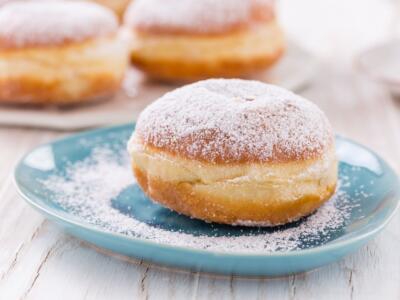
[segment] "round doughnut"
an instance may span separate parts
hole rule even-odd
[[[171,209],[188,216],[211,222],[251,226],[273,226],[288,223],[310,214],[323,204],[334,193],[337,180],[337,164],[332,129],[323,112],[311,102],[282,88],[254,81],[235,79],[210,79],[185,86],[168,93],[150,105],[141,113],[134,132],[128,144],[134,173],[140,186],[151,199]]]
[[[79,103],[107,97],[115,93],[118,89],[129,60],[129,50],[126,44],[124,35],[118,28],[118,22],[116,17],[110,10],[95,3],[80,1],[31,1],[29,2],[11,2],[0,8],[0,103],[25,104],[55,104],[59,105]]]
[[[135,0],[127,9],[124,19],[125,25],[133,31],[134,39],[131,60],[135,65],[156,79],[171,81],[186,81],[216,77],[234,77],[250,75],[257,71],[266,69],[278,60],[284,50],[283,34],[275,18],[273,0],[166,0]]]

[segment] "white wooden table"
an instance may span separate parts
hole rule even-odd
[[[132,263],[100,253],[66,234],[35,212],[17,196],[12,180],[13,166],[20,157],[34,145],[48,141],[65,133],[23,128],[4,128],[0,129],[0,299],[194,299],[393,299],[400,299],[400,217],[398,213],[386,229],[373,241],[356,253],[339,262],[308,273],[277,279],[248,279],[210,276],[204,274],[179,272],[148,265],[143,262]],[[384,88],[353,73],[349,63],[351,54],[370,43],[391,35],[392,2],[381,0],[321,1],[315,0],[289,1],[280,2],[283,23],[291,34],[299,37],[299,31],[312,27],[313,21],[333,18],[341,21],[325,28],[325,34],[316,31],[307,35],[303,33],[304,45],[325,61],[314,83],[301,93],[315,102],[326,112],[337,132],[371,147],[390,163],[396,171],[400,174],[400,100],[394,100]],[[368,38],[364,36],[359,43],[352,43],[354,37],[361,32],[361,25],[356,23],[347,28],[343,24],[345,18],[352,19],[349,9],[360,6],[369,8],[368,13],[354,11],[357,17],[370,22],[371,34]],[[316,10],[306,19],[305,5],[316,5]],[[300,27],[292,25],[289,21],[300,22]]]

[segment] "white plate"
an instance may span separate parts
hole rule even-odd
[[[48,128],[62,130],[74,130],[92,127],[123,123],[135,120],[142,109],[154,100],[166,92],[178,86],[150,82],[139,72],[132,69],[128,71],[122,90],[115,96],[107,101],[87,105],[68,108],[41,108],[5,106],[0,107],[0,125],[22,126]],[[255,79],[272,83],[293,90],[299,89],[305,86],[310,80],[316,71],[317,63],[315,59],[308,53],[293,43],[289,43],[286,53],[276,66],[269,70],[258,75]]]

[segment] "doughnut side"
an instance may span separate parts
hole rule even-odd
[[[249,75],[255,72],[269,67],[275,63],[283,53],[285,45],[282,31],[276,21],[270,20],[244,30],[213,36],[201,36],[185,35],[179,36],[142,33],[135,33],[131,58],[131,62],[154,78],[166,80],[194,80],[209,77],[231,77]]]
[[[24,103],[31,104],[52,104],[65,105],[90,101],[110,96],[118,89],[126,68],[128,59],[127,48],[117,34],[104,38],[92,39],[88,41],[61,46],[43,47],[34,47],[0,51],[0,103],[20,104]]]
[[[226,165],[210,164],[193,160],[189,160],[176,156],[172,156],[159,150],[145,146],[133,138],[129,145],[129,151],[132,158],[132,167],[139,184],[148,196],[155,201],[180,213],[196,218],[212,222],[250,226],[273,226],[287,223],[308,215],[315,211],[334,193],[337,179],[337,164],[333,144],[319,158],[281,163],[246,163]]]

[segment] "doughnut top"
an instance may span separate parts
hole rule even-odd
[[[136,125],[136,136],[143,144],[184,158],[213,163],[274,162],[285,162],[311,159],[321,157],[333,142],[333,134],[330,124],[322,111],[315,105],[309,101],[293,93],[278,87],[259,82],[235,79],[210,79],[185,86],[168,93],[150,105],[141,114]]]
[[[97,4],[83,1],[42,1],[19,2],[15,2],[9,3],[0,8],[0,48],[20,48],[34,46],[45,46],[58,45],[73,42],[80,42],[88,39],[107,35],[116,32],[118,28],[118,22],[116,16],[108,9]]]
[[[155,33],[188,34],[219,34],[247,27],[257,21],[264,21],[272,19],[274,15],[273,8],[273,0],[136,0],[128,7],[124,20],[125,24],[139,31]]]

